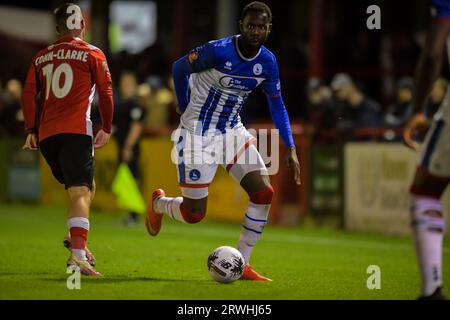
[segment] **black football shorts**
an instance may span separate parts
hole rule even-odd
[[[45,139],[38,144],[42,154],[50,167],[54,177],[62,184],[64,184],[66,189],[76,186],[87,186],[91,191],[93,183],[94,168],[93,145],[92,137],[87,135],[64,133],[51,136]]]

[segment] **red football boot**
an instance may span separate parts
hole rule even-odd
[[[250,265],[246,265],[244,269],[243,273],[240,279],[243,280],[265,281],[267,281],[271,282],[272,280],[266,277],[259,275]]]
[[[156,236],[159,232],[161,228],[162,223],[163,213],[159,213],[155,211],[154,204],[155,200],[165,196],[165,192],[161,189],[158,189],[153,192],[152,196],[152,200],[149,206],[148,205],[148,210],[145,223],[148,233],[152,236]]]

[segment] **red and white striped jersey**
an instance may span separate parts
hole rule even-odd
[[[102,121],[102,129],[110,134],[112,125],[113,109],[112,84],[111,77],[105,56],[102,51],[79,38],[69,37],[62,37],[50,46],[38,52],[34,58],[28,72],[22,96],[22,106],[24,114],[26,129],[28,133],[37,132],[40,141],[52,135],[63,133],[71,133],[93,135],[92,123],[90,118],[91,106],[96,88],[99,94],[99,109]],[[39,106],[36,108],[36,97],[40,93]]]

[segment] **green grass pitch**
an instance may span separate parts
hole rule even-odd
[[[272,283],[240,281],[225,285],[217,283],[210,279],[206,269],[206,258],[213,249],[222,245],[236,246],[241,226],[205,221],[195,225],[185,225],[165,219],[160,235],[154,239],[148,236],[143,225],[133,228],[126,228],[121,225],[121,217],[93,212],[91,219],[91,231],[88,244],[97,258],[97,269],[105,275],[101,278],[81,277],[81,290],[69,290],[66,286],[67,277],[65,264],[69,252],[62,246],[62,239],[66,231],[65,209],[46,208],[16,205],[12,206],[0,205],[0,299],[222,299],[415,299],[419,293],[419,279],[414,252],[409,238],[352,233],[325,229],[302,228],[286,229],[267,226],[254,251],[251,261],[256,270],[273,279]],[[366,272],[368,265],[378,265],[381,269],[381,289],[369,290],[365,284],[370,275]],[[450,243],[446,240],[444,252],[444,288],[450,288]]]

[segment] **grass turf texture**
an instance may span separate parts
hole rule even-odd
[[[91,232],[89,238],[89,246],[97,258],[97,269],[105,275],[101,278],[88,278],[83,276],[81,280],[81,290],[68,290],[66,286],[67,275],[65,268],[68,252],[62,245],[62,239],[66,231],[65,209],[0,205],[0,299],[415,299],[419,294],[419,278],[413,249],[409,238],[353,233],[324,229],[286,229],[267,226],[255,249],[251,261],[257,271],[274,279],[273,283],[240,281],[224,285],[211,280],[206,269],[206,258],[213,249],[222,245],[236,246],[241,226],[206,221],[196,225],[186,225],[170,221],[166,216],[160,233],[155,239],[148,236],[142,223],[137,228],[126,228],[121,225],[121,217],[93,212],[91,219]],[[370,290],[365,286],[368,276],[366,272],[368,265],[378,265],[381,269],[381,290]],[[444,252],[444,288],[450,288],[450,243],[446,241]]]

